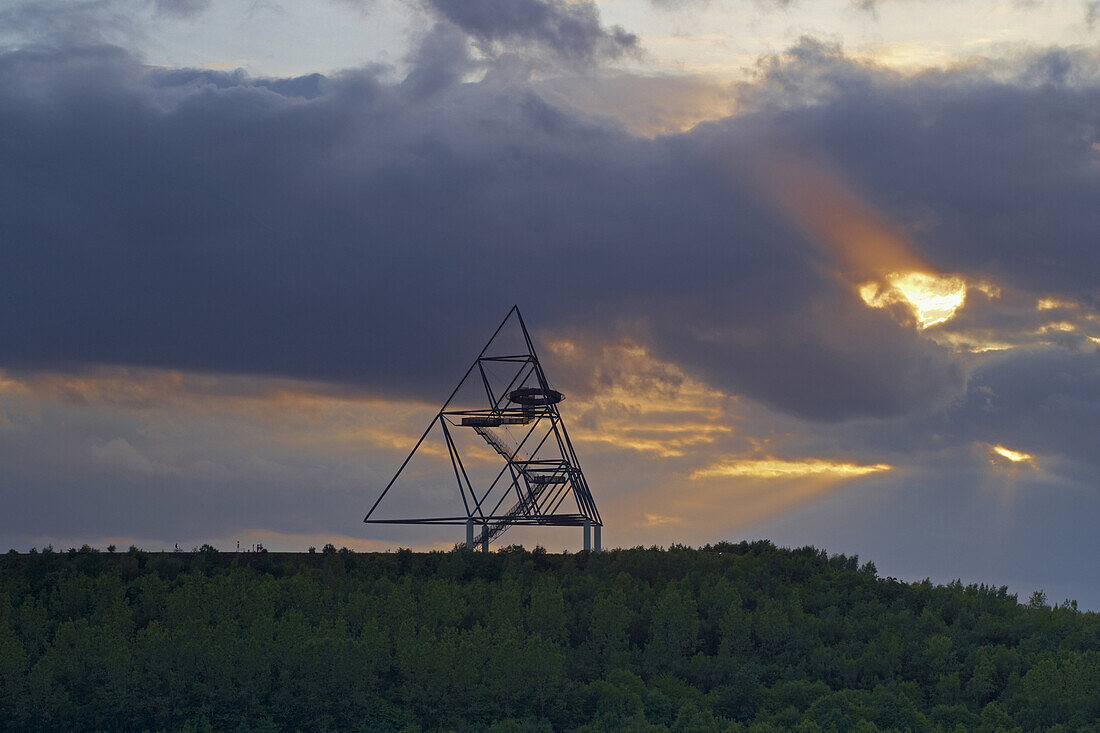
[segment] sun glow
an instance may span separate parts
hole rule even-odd
[[[771,479],[815,477],[855,477],[890,470],[894,467],[886,464],[876,464],[864,465],[820,459],[788,460],[766,458],[728,461],[719,463],[692,473],[690,479],[696,479],[710,477],[738,477]]]
[[[1041,327],[1036,333],[1039,334],[1044,334],[1054,332],[1072,332],[1076,330],[1076,325],[1068,321],[1059,321],[1049,323]]]
[[[660,514],[644,513],[645,520],[641,525],[645,527],[656,527],[668,524],[678,523],[683,521],[683,517],[658,515]]]
[[[1006,340],[998,339],[996,332],[987,329],[958,332],[941,332],[936,334],[935,338],[937,342],[950,347],[953,351],[974,354],[979,354],[997,351],[1002,351],[1014,348],[1016,344]]]
[[[1024,452],[1013,450],[1001,445],[991,445],[990,448],[992,452],[1014,463],[1029,462],[1033,461],[1033,456]]]
[[[883,282],[869,281],[859,286],[859,293],[863,301],[870,307],[881,308],[900,303],[908,307],[922,329],[944,322],[952,318],[965,303],[967,291],[967,282],[959,276],[939,275],[916,271],[904,272],[893,272],[887,275]]]
[[[1044,297],[1037,300],[1036,306],[1037,310],[1068,309],[1077,309],[1077,303],[1070,301],[1053,297]]]

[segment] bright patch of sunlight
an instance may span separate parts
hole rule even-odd
[[[994,453],[1014,463],[1025,462],[1029,462],[1033,460],[1033,456],[1024,452],[1013,450],[1001,445],[991,445],[990,448]]]
[[[890,470],[892,466],[885,464],[875,464],[865,465],[821,459],[787,460],[771,458],[724,461],[694,472],[689,478],[694,479],[712,477],[782,478],[821,477],[855,477]]]
[[[883,282],[867,282],[859,286],[859,295],[869,307],[881,308],[898,303],[908,306],[921,329],[949,320],[965,302],[967,291],[967,282],[960,277],[912,271],[903,273],[898,272],[890,273]]]

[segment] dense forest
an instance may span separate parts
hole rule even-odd
[[[79,551],[0,555],[0,728],[7,730],[162,730],[819,731],[1100,730],[1100,617],[1066,603],[1051,607],[1039,593],[1023,605],[1003,588],[904,582],[878,577],[873,564],[811,548],[789,550],[759,542],[556,555],[512,546],[490,554],[467,552],[361,554],[327,547],[320,553],[164,553]]]

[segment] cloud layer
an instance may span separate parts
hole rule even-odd
[[[433,2],[407,77],[393,81],[380,67],[275,80],[222,71],[151,68],[122,49],[104,45],[29,45],[0,52],[0,389],[0,441],[10,537],[76,536],[90,521],[109,533],[166,537],[206,525],[209,537],[265,527],[289,537],[317,537],[367,503],[363,487],[383,482],[404,447],[513,302],[535,327],[554,378],[567,388],[578,443],[605,501],[639,541],[713,537],[834,491],[850,475],[864,475],[852,486],[919,495],[937,516],[978,505],[985,481],[1013,487],[1030,507],[1043,490],[1060,491],[1057,504],[1095,512],[1093,437],[1097,427],[1100,272],[1100,82],[1090,53],[1053,51],[907,76],[856,61],[812,38],[760,63],[754,81],[722,88],[736,114],[680,132],[642,138],[616,118],[570,107],[552,81],[531,76],[533,60],[547,59],[594,90],[623,82],[598,64],[637,47],[630,35],[602,24],[593,4],[533,0],[519,4]],[[944,322],[923,327],[900,299],[869,308],[859,286],[916,268],[966,285],[966,301]],[[996,464],[995,445],[1036,456],[1029,465]],[[676,82],[631,77],[632,96]],[[317,487],[308,512],[300,512],[303,485]]]
[[[8,366],[100,362],[263,373],[354,382],[411,395],[438,384],[439,365],[464,361],[480,333],[515,301],[550,328],[590,325],[597,311],[600,331],[624,330],[724,388],[818,419],[901,412],[959,391],[963,366],[949,351],[857,301],[850,289],[827,274],[832,264],[809,251],[805,235],[758,196],[744,152],[783,137],[834,160],[942,271],[985,274],[1026,291],[1094,302],[1098,187],[1097,123],[1100,87],[1077,75],[1072,57],[1057,72],[1035,71],[1041,60],[1031,59],[1023,80],[1008,84],[972,70],[907,79],[859,66],[822,47],[807,46],[776,62],[744,97],[749,112],[678,135],[641,140],[615,124],[550,105],[525,85],[493,71],[479,83],[422,82],[418,66],[405,83],[387,84],[367,70],[333,78],[255,80],[233,73],[147,70],[126,54],[106,47],[9,51],[0,60],[0,117],[3,121],[3,250],[0,360]],[[420,56],[426,68],[445,39],[430,35]]]

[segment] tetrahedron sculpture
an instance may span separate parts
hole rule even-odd
[[[488,549],[490,543],[514,525],[584,527],[584,550],[592,549],[592,531],[599,552],[602,521],[557,406],[565,397],[549,385],[518,307],[514,305],[363,519],[369,524],[466,525],[466,547]],[[441,442],[465,513],[413,518],[379,518],[374,515],[419,452],[437,450]]]

